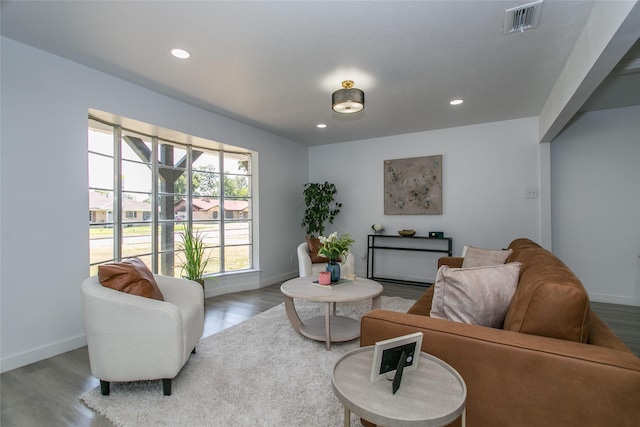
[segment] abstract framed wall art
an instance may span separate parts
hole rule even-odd
[[[389,160],[384,160],[384,215],[442,215],[442,155],[429,156]]]

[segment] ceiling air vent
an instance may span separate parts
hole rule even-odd
[[[504,27],[504,34],[507,34],[515,32],[520,32],[537,27],[541,12],[543,0],[540,0],[535,2],[505,10]]]

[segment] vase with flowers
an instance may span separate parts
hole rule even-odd
[[[341,258],[346,259],[350,248],[354,241],[348,233],[338,236],[337,232],[333,232],[328,237],[320,236],[319,239],[322,246],[319,250],[318,254],[329,259],[326,270],[331,273],[331,282],[338,282],[340,279],[340,265],[338,261]]]

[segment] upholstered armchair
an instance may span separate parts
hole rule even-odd
[[[319,263],[313,263],[309,254],[308,244],[305,242],[298,246],[297,251],[299,266],[299,277],[312,276],[317,276],[320,271],[325,271],[327,262]],[[355,259],[352,253],[350,251],[345,259],[341,264],[341,275],[355,274]]]
[[[92,374],[100,380],[102,395],[109,395],[111,382],[121,382],[162,379],[164,395],[171,395],[171,381],[179,372],[188,359],[202,335],[204,326],[204,298],[202,286],[196,282],[165,276],[153,275],[164,297],[163,301],[130,294],[102,286],[97,276],[88,277],[81,285],[82,290],[85,326]]]

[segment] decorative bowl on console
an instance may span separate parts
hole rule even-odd
[[[399,230],[398,233],[402,236],[409,237],[415,235],[416,231],[412,229],[402,229],[404,230]]]

